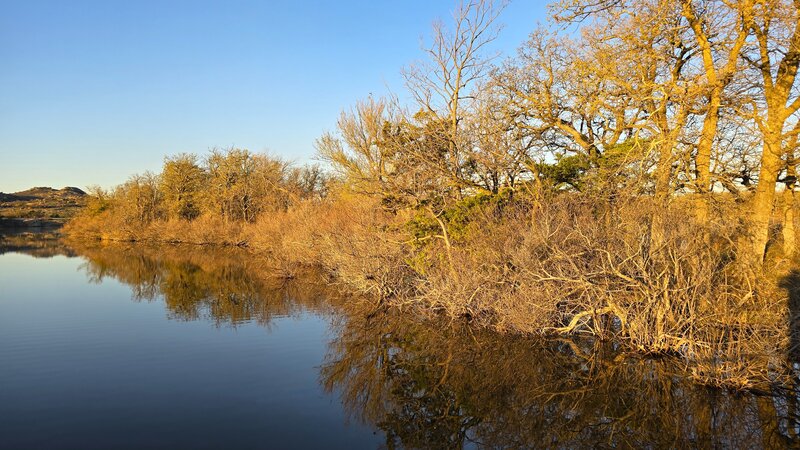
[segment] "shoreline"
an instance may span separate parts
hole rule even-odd
[[[352,281],[342,278],[353,274],[343,274],[330,262],[319,260],[298,260],[273,248],[259,247],[241,237],[254,233],[239,225],[235,239],[223,239],[231,230],[221,230],[219,239],[194,240],[190,239],[178,239],[158,233],[150,234],[149,238],[131,238],[127,239],[103,238],[88,239],[65,234],[67,242],[74,240],[84,244],[105,246],[139,246],[157,248],[167,246],[173,249],[189,248],[198,249],[207,248],[245,252],[247,260],[271,272],[271,276],[277,279],[294,279],[302,270],[316,270],[325,274],[331,286],[362,298],[365,303],[377,305],[375,311],[385,308],[410,316],[420,315],[413,320],[435,317],[451,324],[457,323],[476,330],[486,330],[508,336],[522,336],[546,339],[575,338],[605,341],[618,345],[623,353],[646,358],[667,358],[675,364],[685,366],[687,377],[700,385],[736,391],[763,393],[772,389],[789,386],[791,376],[775,369],[775,355],[768,353],[754,353],[737,361],[741,368],[731,367],[727,356],[720,354],[714,359],[708,360],[677,350],[648,348],[636,345],[625,333],[624,324],[612,315],[603,321],[609,330],[608,335],[598,335],[576,325],[578,320],[575,315],[565,317],[562,322],[527,330],[512,326],[503,325],[503,317],[478,317],[467,315],[454,315],[445,309],[424,301],[423,294],[408,287],[403,293],[399,289],[387,296],[380,288],[360,289]],[[756,372],[755,368],[764,367],[764,363],[772,367],[768,372]],[[376,281],[370,274],[360,272],[359,277]],[[615,311],[608,309],[595,312],[600,316]],[[185,233],[191,234],[191,225],[186,223]],[[739,371],[749,374],[744,376]]]

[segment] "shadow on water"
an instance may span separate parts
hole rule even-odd
[[[622,354],[612,344],[569,340],[536,340],[519,336],[505,336],[455,326],[416,320],[387,311],[365,314],[355,302],[342,299],[312,276],[313,282],[276,280],[253,258],[236,251],[168,247],[118,246],[75,249],[86,262],[82,268],[93,283],[111,277],[131,287],[134,301],[163,301],[173,318],[182,320],[211,319],[220,325],[254,321],[268,326],[271,318],[309,309],[332,318],[333,331],[327,354],[319,370],[319,381],[330,394],[338,395],[352,419],[376,426],[385,434],[387,448],[785,448],[798,446],[797,391],[776,391],[769,395],[737,394],[696,386],[671,360],[638,358]],[[800,273],[794,273],[783,283],[791,295],[793,349],[789,357],[797,363],[800,295]]]

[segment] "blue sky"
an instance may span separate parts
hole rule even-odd
[[[165,155],[187,152],[202,154],[209,148],[233,146],[276,154],[302,163],[314,156],[313,141],[322,133],[333,129],[340,110],[369,95],[402,90],[400,68],[422,57],[420,44],[437,18],[448,19],[456,0],[426,1],[252,1],[72,1],[0,0],[0,181],[0,192],[14,192],[33,186],[112,186],[123,182],[129,175],[147,170],[158,171]],[[545,0],[516,0],[507,7],[500,20],[506,26],[495,47],[511,56],[537,24],[546,20]]]

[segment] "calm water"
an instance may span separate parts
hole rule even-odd
[[[540,342],[408,321],[389,314],[349,310],[314,277],[304,282],[281,283],[264,276],[268,271],[239,253],[192,249],[127,247],[69,249],[49,240],[14,237],[0,242],[0,448],[452,448],[469,447],[510,448],[784,448],[796,445],[798,396],[790,391],[769,396],[735,395],[695,387],[665,361],[620,358],[611,347],[565,341]]]

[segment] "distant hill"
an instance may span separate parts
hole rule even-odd
[[[87,193],[77,187],[67,187],[60,189],[54,189],[50,187],[35,187],[24,191],[12,193],[0,193],[0,226],[11,227],[56,227],[61,225],[83,208],[87,202]]]

